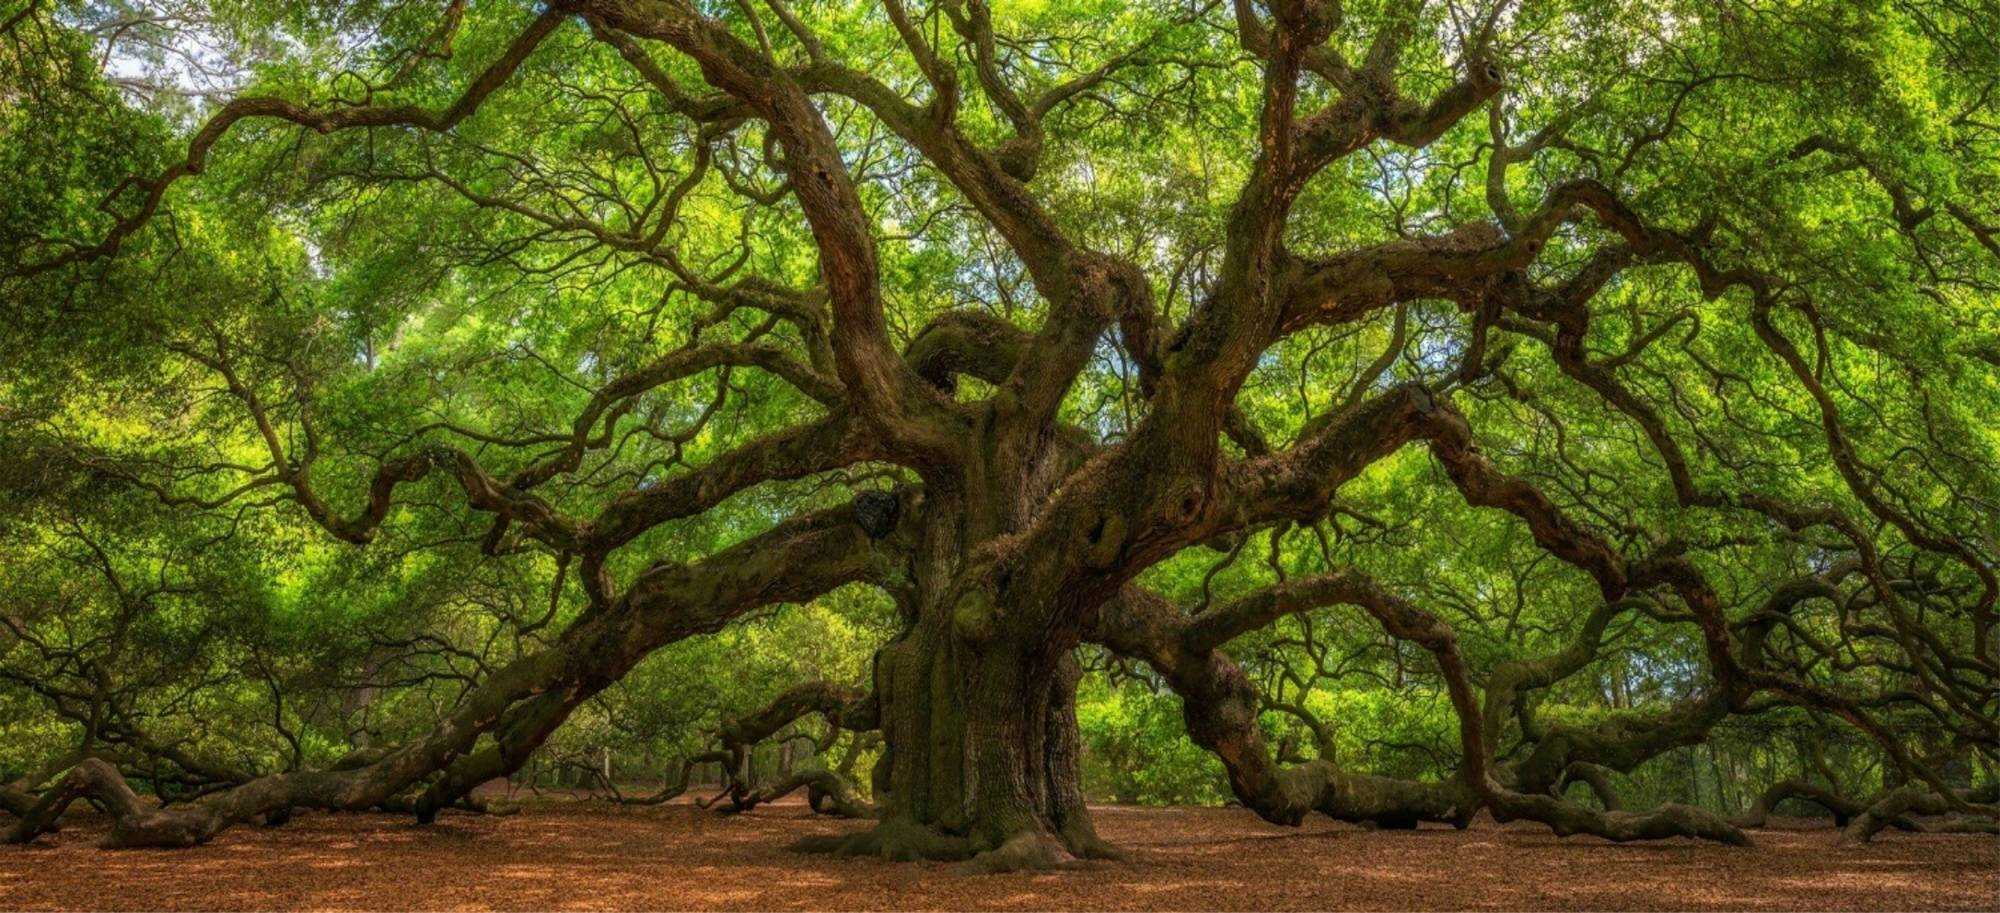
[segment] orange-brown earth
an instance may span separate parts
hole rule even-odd
[[[1428,827],[1415,832],[1375,832],[1320,819],[1297,829],[1274,828],[1241,809],[1105,807],[1096,812],[1101,834],[1130,852],[1130,860],[1033,875],[965,876],[949,865],[799,855],[785,849],[799,835],[843,832],[863,825],[814,817],[797,803],[778,804],[728,819],[681,804],[639,810],[565,801],[535,805],[512,817],[449,815],[427,828],[393,816],[305,813],[283,828],[238,827],[193,850],[103,851],[93,846],[104,825],[85,817],[34,846],[0,848],[0,906],[9,909],[1050,909],[1993,909],[2000,906],[2000,841],[1990,836],[1886,834],[1870,847],[1841,847],[1827,828],[1760,830],[1753,850],[1680,841],[1614,846],[1592,838],[1557,839],[1538,826],[1477,825],[1466,831]]]

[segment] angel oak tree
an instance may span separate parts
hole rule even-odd
[[[861,584],[893,597],[902,632],[878,650],[866,689],[810,682],[721,733],[729,758],[810,713],[883,739],[870,801],[832,771],[801,779],[827,806],[880,821],[825,848],[1019,869],[1116,854],[1095,836],[1079,779],[1078,650],[1096,648],[1146,667],[1181,698],[1190,738],[1219,758],[1242,805],[1281,825],[1316,814],[1395,827],[1493,814],[1621,841],[1688,835],[1742,844],[1739,826],[1693,806],[1623,811],[1607,776],[1702,739],[1725,717],[1803,706],[1869,734],[1909,784],[1871,805],[1796,787],[1869,833],[1919,810],[1992,825],[1994,797],[1943,776],[1897,729],[1914,714],[1984,764],[2000,749],[1994,614],[1994,319],[2000,262],[1993,14],[1919,0],[1785,4],[1282,0],[1081,7],[958,0],[845,4],[558,0],[544,4],[450,4],[431,22],[370,32],[396,53],[355,91],[242,92],[204,112],[180,157],[121,186],[94,235],[12,231],[10,287],[52,301],[125,261],[172,263],[165,218],[210,168],[296,146],[323,156],[305,194],[363,220],[408,201],[477,216],[490,235],[433,242],[478,266],[556,275],[586,257],[664,300],[697,302],[675,346],[594,386],[564,432],[482,432],[409,414],[363,485],[327,484],[319,426],[333,422],[297,370],[254,352],[227,316],[162,322],[161,345],[247,415],[253,460],[231,458],[221,489],[69,442],[63,451],[185,510],[298,510],[338,540],[367,546],[424,479],[448,479],[462,508],[490,519],[488,550],[535,549],[578,580],[589,604],[559,636],[480,679],[429,735],[321,769],[265,775],[164,809],[139,800],[114,764],[84,760],[39,794],[15,789],[16,839],[32,839],[82,795],[113,810],[115,845],[187,845],[290,808],[409,807],[426,819],[523,763],[576,708],[664,645],[715,630],[755,609]],[[1349,481],[1413,452],[1470,512],[1496,512],[1589,584],[1566,647],[1547,655],[1476,664],[1418,590],[1339,564],[1226,601],[1177,606],[1141,576],[1190,549],[1234,553],[1254,534],[1323,529]],[[1297,762],[1266,746],[1262,715],[1275,709],[1225,648],[1237,638],[1327,606],[1352,606],[1429,658],[1459,723],[1458,774],[1432,782],[1342,768],[1327,724],[1299,705],[1322,750]],[[775,377],[805,404],[746,443],[594,501],[578,483],[619,456],[660,390],[711,373]],[[1535,719],[1529,698],[1605,656],[1614,624],[1640,614],[1690,634],[1702,660],[1681,700],[1592,722]],[[621,549],[762,487],[799,511],[712,555],[622,570]],[[861,468],[891,479],[830,507],[781,484]],[[1308,348],[1344,338],[1377,340],[1381,357],[1330,365]],[[9,35],[61,32],[66,7],[29,2]],[[938,276],[988,297],[924,306]],[[1575,781],[1600,791],[1602,809],[1563,797]],[[737,783],[738,807],[769,797]],[[1447,527],[1424,548],[1455,548]]]

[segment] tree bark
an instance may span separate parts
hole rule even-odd
[[[1080,669],[1074,656],[1077,634],[1015,631],[1002,622],[1010,613],[993,604],[985,590],[952,575],[966,549],[949,547],[926,550],[934,559],[916,569],[917,593],[906,605],[907,629],[876,654],[873,686],[885,748],[874,775],[881,824],[873,831],[850,838],[803,843],[802,848],[910,859],[971,860],[976,870],[995,871],[1056,866],[1075,859],[1113,856],[1092,827],[1081,789],[1075,696]]]
[[[989,865],[1004,868],[1060,862],[1065,857],[1103,856],[1109,852],[1093,831],[1080,788],[1075,692],[1079,671],[1069,647],[1030,643],[1008,638],[979,642],[962,637],[935,613],[877,656],[876,686],[882,698],[887,793],[883,802],[886,833],[874,850],[892,856],[963,858],[990,853]]]

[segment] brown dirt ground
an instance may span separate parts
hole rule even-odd
[[[2000,909],[2000,841],[1990,836],[1887,834],[1866,848],[1839,848],[1830,829],[1775,829],[1757,833],[1758,847],[1744,850],[1680,841],[1615,846],[1592,838],[1557,839],[1538,826],[1479,824],[1465,831],[1374,832],[1321,819],[1294,830],[1268,825],[1242,809],[1099,808],[1099,831],[1132,854],[1130,860],[1047,874],[983,876],[961,875],[949,865],[796,855],[784,847],[799,835],[844,832],[861,824],[816,818],[797,804],[780,804],[728,819],[681,804],[640,810],[566,801],[540,804],[509,818],[449,815],[428,828],[383,815],[303,814],[283,828],[237,827],[201,849],[109,852],[93,847],[104,825],[85,817],[33,847],[0,847],[0,906],[9,909],[830,909],[834,910],[1027,909],[1770,909]]]

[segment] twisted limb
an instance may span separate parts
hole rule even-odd
[[[1892,826],[1914,830],[1932,829],[1965,832],[2000,834],[2000,810],[1993,807],[2000,798],[2000,784],[1990,784],[1980,789],[1955,791],[1951,796],[1942,795],[1926,784],[1912,783],[1885,792],[1853,817],[1842,832],[1842,843],[1866,844],[1883,830]],[[1962,812],[1935,828],[1912,825],[1908,815],[1947,815]],[[1964,813],[1960,810],[1967,807],[1973,808],[1973,813]]]
[[[1557,787],[1557,794],[1561,795],[1572,784],[1580,782],[1586,784],[1606,811],[1623,811],[1621,799],[1612,781],[1613,771],[1605,766],[1588,762],[1573,762],[1566,771],[1564,782]]]
[[[1750,842],[1743,832],[1709,812],[1685,805],[1668,805],[1645,812],[1597,811],[1552,796],[1520,793],[1499,784],[1490,774],[1480,709],[1450,629],[1433,616],[1387,592],[1361,573],[1349,569],[1277,585],[1271,590],[1190,618],[1149,592],[1131,586],[1103,612],[1098,639],[1113,651],[1142,659],[1161,672],[1182,697],[1191,737],[1223,759],[1237,797],[1266,820],[1293,826],[1312,810],[1340,820],[1403,828],[1428,819],[1464,826],[1480,808],[1488,808],[1502,821],[1520,818],[1545,822],[1559,835],[1588,834],[1619,842],[1689,836],[1740,845]],[[1273,761],[1256,726],[1255,689],[1234,661],[1215,648],[1214,641],[1283,614],[1335,603],[1359,605],[1376,617],[1393,636],[1420,644],[1437,657],[1459,719],[1464,758],[1457,778],[1436,782],[1411,781],[1345,772],[1324,758],[1285,769]]]
[[[1831,815],[1836,827],[1845,828],[1853,818],[1865,812],[1869,805],[1841,795],[1830,789],[1799,779],[1784,779],[1770,785],[1745,812],[1734,819],[1737,826],[1748,829],[1762,828],[1779,803],[1789,799],[1817,804]]]
[[[694,767],[704,763],[725,763],[730,759],[724,752],[713,751],[695,754],[684,759],[675,778],[663,784],[659,790],[651,794],[639,796],[625,796],[617,787],[615,783],[598,775],[613,804],[629,806],[655,806],[667,803],[685,794],[691,783]]]
[[[429,789],[416,807],[419,816],[460,801],[488,773],[525,760],[526,752],[509,749],[546,735],[576,706],[661,646],[706,630],[760,605],[811,597],[875,573],[871,544],[847,509],[800,516],[692,564],[659,563],[646,571],[618,600],[572,624],[552,645],[498,669],[465,694],[456,710],[422,737],[398,747],[354,759],[347,769],[301,770],[260,777],[188,802],[157,809],[140,800],[116,769],[98,759],[86,759],[70,769],[9,832],[10,840],[27,842],[46,830],[76,798],[89,796],[115,816],[107,845],[181,847],[199,844],[237,823],[302,807],[361,811],[390,802],[429,778],[442,774],[450,789]],[[480,737],[499,732],[497,751],[472,753]]]
[[[794,772],[779,780],[754,788],[733,787],[726,793],[730,804],[723,808],[724,814],[735,814],[749,811],[758,805],[775,801],[804,787],[808,792],[808,803],[814,812],[834,817],[861,819],[876,818],[879,812],[873,803],[864,797],[849,779],[832,770],[820,767],[813,767]]]
[[[791,772],[775,782],[755,784],[750,759],[756,746],[806,716],[819,715],[827,721],[830,730],[824,744],[814,743],[820,750],[829,749],[842,731],[867,732],[878,728],[878,704],[874,694],[829,681],[814,681],[798,685],[781,694],[759,711],[726,721],[718,732],[722,748],[706,756],[725,762],[725,791],[707,804],[728,800],[723,813],[738,814],[806,788],[810,807],[817,813],[848,818],[876,818],[880,812],[843,770],[814,766]],[[847,758],[851,763],[859,748]]]

